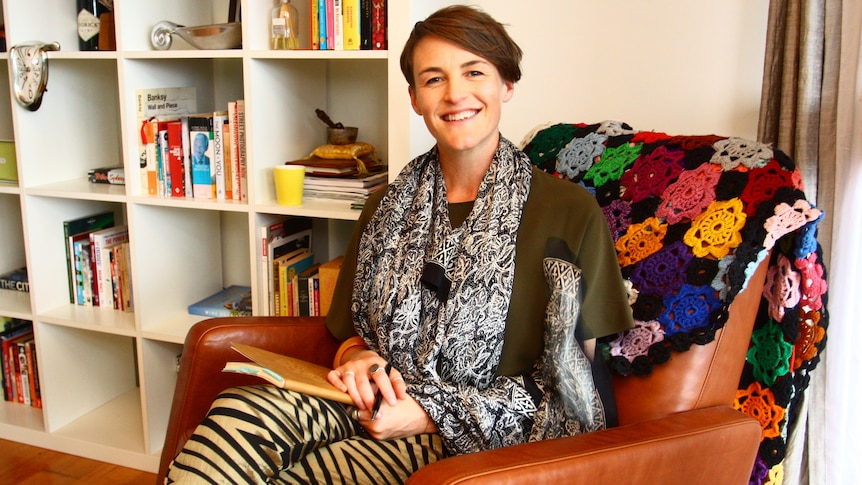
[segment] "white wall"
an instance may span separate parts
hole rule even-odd
[[[593,123],[609,119],[625,121],[636,129],[661,131],[671,134],[714,134],[755,138],[760,98],[768,4],[767,0],[481,0],[469,2],[478,5],[508,27],[510,34],[524,51],[522,81],[516,85],[515,96],[504,109],[501,132],[517,144],[533,126],[550,121]],[[411,114],[410,152],[412,157],[426,151],[433,143],[420,117]],[[442,6],[458,2],[439,0],[412,0],[410,4],[411,25]],[[400,54],[401,45],[391,45],[391,50]],[[410,108],[407,102],[396,109]]]

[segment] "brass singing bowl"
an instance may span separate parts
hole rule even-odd
[[[187,27],[168,21],[161,21],[154,26],[151,32],[151,43],[156,50],[166,50],[171,47],[173,35],[177,35],[194,48],[204,50],[232,49],[241,46],[242,42],[241,22],[236,22]]]

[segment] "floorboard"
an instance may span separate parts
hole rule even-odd
[[[83,484],[118,485],[134,485],[141,484],[152,485],[156,483],[156,475],[138,470],[66,454],[5,440],[0,440],[0,484],[33,485],[79,485]]]

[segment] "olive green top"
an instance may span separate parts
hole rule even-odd
[[[633,327],[630,305],[622,280],[612,239],[604,216],[595,200],[585,189],[571,182],[555,178],[533,167],[533,173],[529,196],[525,203],[517,238],[515,270],[511,302],[507,319],[505,340],[497,375],[517,375],[529,372],[543,351],[544,316],[550,293],[544,275],[543,262],[547,240],[552,237],[564,239],[575,257],[574,264],[582,270],[582,308],[578,327],[584,339],[598,338]],[[380,190],[367,200],[346,252],[327,319],[327,325],[331,333],[341,341],[356,335],[350,308],[359,239],[384,193]],[[457,227],[466,219],[473,206],[472,202],[450,204],[449,210],[452,227]]]

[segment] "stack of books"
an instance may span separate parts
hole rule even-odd
[[[348,201],[360,209],[369,195],[385,187],[388,182],[388,175],[387,166],[371,158],[361,159],[368,172],[359,173],[357,161],[352,159],[326,159],[312,156],[306,159],[290,161],[286,165],[303,165],[307,168],[304,182],[303,197],[310,198]]]

